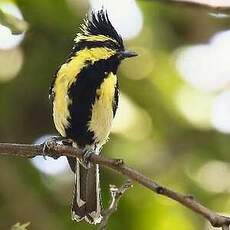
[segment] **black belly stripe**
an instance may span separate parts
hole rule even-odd
[[[76,82],[70,87],[68,94],[72,102],[69,107],[70,115],[69,122],[70,126],[65,130],[67,136],[75,141],[80,147],[84,147],[86,145],[90,145],[94,143],[94,133],[88,130],[88,125],[91,118],[92,112],[92,105],[94,104],[96,96],[96,91],[100,86],[103,81],[108,75],[109,72],[116,72],[116,67],[110,65],[110,62],[103,60],[94,63],[87,66],[78,74]],[[111,60],[111,64],[115,65],[114,64],[114,60]]]

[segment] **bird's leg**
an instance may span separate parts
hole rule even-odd
[[[83,167],[87,169],[91,168],[90,167],[90,162],[89,160],[92,154],[95,154],[95,150],[92,148],[88,148],[90,149],[86,149],[83,151],[83,155],[81,160],[80,158],[80,162]]]

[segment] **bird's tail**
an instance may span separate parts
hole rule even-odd
[[[89,169],[87,169],[81,165],[79,161],[75,159],[75,178],[74,193],[72,205],[72,219],[78,221],[84,219],[91,224],[95,224],[100,223],[102,219],[101,212],[100,186],[99,177],[99,164],[91,164]],[[70,168],[74,169],[73,167]]]

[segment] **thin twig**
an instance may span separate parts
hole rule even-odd
[[[230,11],[230,1],[228,0],[147,0],[150,2],[157,2],[169,4],[173,4],[181,6],[189,6],[193,7],[206,9],[211,11],[215,11],[217,13],[226,12]],[[141,0],[139,1],[143,1],[145,0]]]
[[[89,160],[94,163],[99,164],[122,174],[137,182],[147,188],[156,193],[167,197],[180,203],[184,206],[192,210],[196,213],[199,214],[209,221],[213,227],[218,227],[227,230],[230,224],[230,217],[220,215],[210,210],[197,201],[192,197],[174,191],[166,187],[160,185],[148,177],[144,175],[132,168],[126,165],[123,160],[117,159],[112,159],[99,155],[92,155]],[[57,142],[51,140],[46,142],[46,144],[34,145],[18,144],[14,144],[0,143],[0,155],[18,156],[27,157],[31,158],[40,155],[44,155],[56,158],[60,156],[70,156],[75,157],[82,158],[83,153],[80,149],[74,148],[70,146],[66,146],[62,145]]]
[[[98,230],[105,230],[108,224],[109,219],[113,213],[117,211],[118,204],[120,199],[125,192],[130,188],[132,187],[132,184],[130,180],[128,180],[120,187],[118,187],[114,185],[110,185],[110,190],[111,198],[109,206],[107,209],[103,210],[103,214],[102,212],[103,217],[102,222],[101,222],[99,227]]]
[[[22,223],[17,223],[11,227],[11,230],[28,230],[28,228],[27,228],[30,224],[30,222],[26,222],[28,223],[20,224]]]

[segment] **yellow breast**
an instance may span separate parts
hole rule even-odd
[[[87,66],[86,61],[89,60],[92,64],[100,60],[106,59],[113,55],[116,52],[107,48],[92,48],[90,49],[86,49],[78,51],[72,58],[68,63],[63,64],[57,74],[53,90],[54,90],[55,97],[53,103],[53,117],[55,126],[57,130],[62,136],[66,136],[65,130],[69,125],[68,119],[70,116],[69,109],[69,105],[72,103],[68,95],[68,91],[71,86],[77,79],[78,75],[83,68]]]
[[[112,73],[110,73],[106,79],[103,82],[100,87],[97,91],[98,96],[94,103],[92,107],[92,115],[91,119],[89,123],[89,130],[95,133],[94,134],[95,140],[100,144],[98,145],[103,145],[107,140],[110,132],[113,118],[113,107],[115,91],[115,87],[117,82],[117,76]]]

